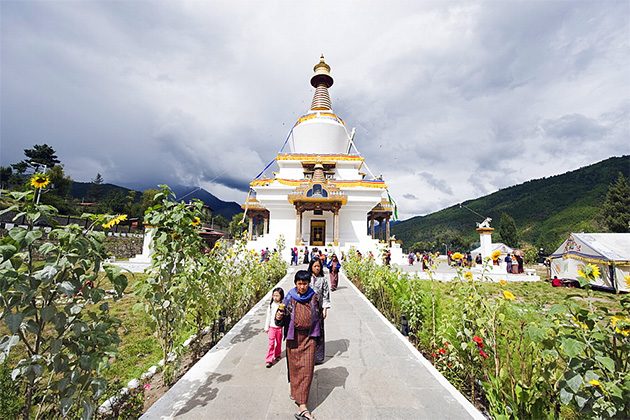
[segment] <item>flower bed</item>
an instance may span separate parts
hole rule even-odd
[[[545,283],[495,283],[474,281],[463,269],[458,274],[459,281],[445,282],[414,280],[408,275],[377,265],[372,260],[351,258],[343,265],[347,275],[391,322],[409,329],[410,339],[444,376],[475,404],[493,418],[570,418],[579,417],[602,418],[627,418],[630,414],[630,319],[628,315],[630,301],[628,297],[577,289],[556,289]],[[598,274],[587,265],[581,273],[585,285]]]
[[[56,208],[39,204],[38,197],[47,184],[40,176],[32,181],[33,190],[11,193],[11,205],[5,212],[14,211],[25,218],[25,226],[14,226],[0,242],[0,418],[95,418],[99,404],[108,401],[97,413],[106,418],[134,418],[142,412],[144,392],[152,386],[149,380],[158,376],[166,388],[182,373],[182,360],[191,365],[286,273],[286,265],[277,254],[264,264],[240,242],[228,248],[219,243],[211,250],[206,249],[197,231],[202,203],[188,205],[171,201],[170,191],[166,186],[146,217],[157,230],[152,265],[146,274],[135,278],[133,293],[128,290],[128,276],[116,267],[104,263],[109,256],[105,247],[105,233],[93,230],[98,225],[107,230],[124,219],[124,215],[84,215],[91,222],[88,227],[71,225],[55,228],[45,238],[41,229],[33,229],[39,219],[55,217]],[[155,365],[121,389],[129,378],[145,371],[148,365]]]

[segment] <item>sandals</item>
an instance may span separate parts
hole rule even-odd
[[[295,414],[295,418],[299,420],[315,420],[315,417],[311,414],[309,410],[303,410],[303,411],[297,414]]]

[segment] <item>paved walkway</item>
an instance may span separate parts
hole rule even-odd
[[[332,293],[332,308],[326,321],[326,360],[322,365],[316,366],[308,406],[318,419],[395,419],[463,419],[484,417],[429,364],[362,295],[342,274],[339,289]],[[247,419],[292,418],[297,406],[290,400],[285,357],[270,369],[265,368],[264,359],[267,346],[267,335],[262,330],[268,296],[260,302],[166,394],[149,409],[141,419]],[[293,286],[293,275],[296,269],[292,268],[280,284],[286,291]]]

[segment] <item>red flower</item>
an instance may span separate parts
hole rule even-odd
[[[476,335],[475,335],[472,340],[474,342],[478,344],[478,345],[483,344],[483,339],[480,337]]]
[[[487,359],[489,357],[483,350],[479,350],[479,352],[480,356],[481,356],[485,359]]]
[[[442,355],[446,354],[446,350],[444,348],[440,348],[438,351],[438,353]]]

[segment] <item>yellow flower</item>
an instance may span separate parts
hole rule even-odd
[[[501,251],[500,250],[496,250],[491,253],[491,257],[493,260],[497,260],[500,256],[501,255]]]
[[[585,266],[581,266],[578,270],[578,276],[588,280],[594,280],[600,278],[600,270],[598,266],[590,263]]]
[[[459,260],[463,259],[464,255],[458,252],[456,252],[451,255],[451,259],[458,260]]]
[[[30,182],[31,186],[35,188],[35,189],[39,189],[47,187],[50,183],[50,180],[47,175],[39,173],[36,173],[31,177]]]
[[[503,293],[504,298],[511,301],[515,300],[515,295],[511,292],[507,290],[504,290]]]
[[[625,278],[626,286],[630,288],[630,275],[625,275],[624,280]]]
[[[611,319],[611,323],[616,332],[625,336],[626,336],[630,335],[630,319],[628,318],[623,317],[619,316],[612,316]],[[617,324],[620,322],[626,324],[618,327]]]
[[[123,221],[127,220],[127,215],[118,215],[113,217],[109,220],[109,221],[103,224],[102,223],[102,228],[109,229]]]
[[[593,379],[589,381],[589,384],[592,386],[600,387],[601,389],[601,384],[598,380],[594,379]]]
[[[464,278],[469,281],[471,281],[473,280],[473,276],[472,272],[468,271],[464,273]]]
[[[589,266],[591,268],[591,272],[593,276],[593,277],[598,278],[600,277],[600,270],[598,266],[593,264],[588,264],[588,268]]]
[[[506,286],[508,282],[504,279],[500,279],[499,282],[500,285],[504,287],[505,286]]]
[[[201,223],[201,221],[199,217],[195,217],[193,221],[192,220],[191,225],[197,227],[195,226],[199,226]]]
[[[584,330],[588,330],[588,326],[586,323],[579,321],[577,318],[573,317],[572,318],[575,324]]]

